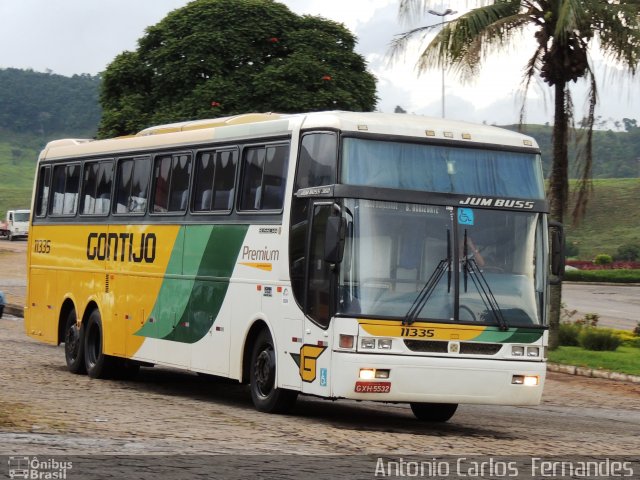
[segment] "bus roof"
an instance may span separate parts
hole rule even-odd
[[[40,154],[40,159],[47,159],[141,151],[165,147],[177,147],[215,141],[248,138],[256,138],[288,134],[297,128],[308,129],[332,128],[343,131],[406,137],[464,141],[538,149],[536,141],[531,137],[502,128],[424,116],[404,114],[389,114],[373,112],[355,112],[329,111],[298,114],[254,113],[211,119],[188,121],[150,127],[132,136],[101,140],[79,139],[65,139],[49,142]]]

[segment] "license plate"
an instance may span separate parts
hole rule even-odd
[[[390,393],[391,382],[356,382],[355,387],[355,393]]]

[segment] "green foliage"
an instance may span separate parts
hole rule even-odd
[[[584,219],[577,225],[565,224],[566,242],[576,244],[580,250],[580,258],[591,260],[599,253],[605,252],[611,254],[615,252],[620,245],[638,242],[638,225],[640,225],[640,208],[632,208],[637,202],[640,192],[640,178],[630,178],[626,179],[598,179],[593,181],[593,188],[590,202]]]
[[[584,367],[609,370],[634,375],[640,375],[640,348],[620,346],[616,351],[592,351],[573,346],[563,346],[555,350],[549,352],[549,361],[551,362]]]
[[[631,178],[640,177],[640,166],[637,161],[640,156],[640,127],[624,132],[614,132],[610,130],[593,130],[593,160],[592,175],[594,179],[607,178]],[[540,125],[506,125],[505,128],[515,131],[519,130],[535,138],[541,150],[543,169],[547,176],[550,171],[553,156],[552,141],[553,131],[552,127]],[[579,178],[580,168],[580,163],[577,159],[579,151],[575,141],[579,136],[579,130],[572,130],[569,137],[568,150],[569,163],[568,170],[568,178]]]
[[[565,246],[564,253],[566,257],[577,257],[579,254],[579,248],[577,244],[572,242],[565,242]]]
[[[565,270],[564,280],[569,281],[594,282],[630,283],[640,283],[640,269],[617,269],[613,270]]]
[[[624,261],[637,261],[640,257],[640,244],[636,243],[626,243],[618,247],[617,251],[615,257],[614,255],[615,260]]]
[[[578,338],[579,345],[587,350],[600,351],[614,351],[622,344],[622,339],[609,329],[601,329],[590,327],[581,328]]]
[[[592,262],[596,265],[607,265],[612,263],[613,259],[611,255],[605,254],[597,254]]]
[[[559,329],[559,344],[563,346],[579,346],[579,335],[582,329],[581,325],[571,322],[561,322]]]
[[[129,134],[148,126],[187,119],[211,118],[249,112],[277,111],[282,113],[334,109],[370,112],[376,105],[375,79],[366,69],[364,58],[354,52],[355,37],[341,24],[317,17],[295,15],[285,5],[269,0],[196,0],[174,11],[157,24],[148,28],[135,52],[123,52],[104,71],[102,89],[100,97],[104,111],[99,131],[101,137]]]
[[[93,135],[101,114],[98,99],[99,77],[87,75],[75,75],[71,78],[53,74],[35,72],[30,70],[0,69],[0,130],[37,134],[43,137],[64,132],[83,132],[90,130]],[[13,157],[17,164],[22,154],[17,151]]]

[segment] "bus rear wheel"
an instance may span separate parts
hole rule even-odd
[[[114,358],[104,354],[103,349],[103,330],[100,313],[96,308],[91,313],[86,323],[84,338],[84,347],[85,367],[88,375],[92,378],[105,378],[111,375],[113,366]]]
[[[428,403],[410,403],[411,409],[417,419],[421,421],[430,422],[446,422],[452,417],[458,408],[458,404]]]
[[[82,325],[78,325],[76,312],[73,308],[69,313],[66,320],[65,327],[64,343],[65,347],[65,358],[68,370],[75,374],[82,374],[86,373],[84,353],[84,330]]]
[[[255,407],[258,411],[269,413],[285,413],[291,410],[295,403],[297,396],[297,392],[276,387],[276,354],[271,336],[267,330],[263,330],[258,336],[253,348],[251,359],[250,374],[250,387],[252,400]]]

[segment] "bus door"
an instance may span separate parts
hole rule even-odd
[[[307,268],[305,296],[305,320],[303,342],[300,351],[300,374],[302,381],[302,392],[324,396],[330,395],[331,336],[330,321],[333,314],[332,295],[334,280],[334,264],[326,259],[326,253],[327,231],[331,216],[337,219],[334,202],[320,201],[313,204],[311,211],[310,228],[310,233],[307,240]]]

